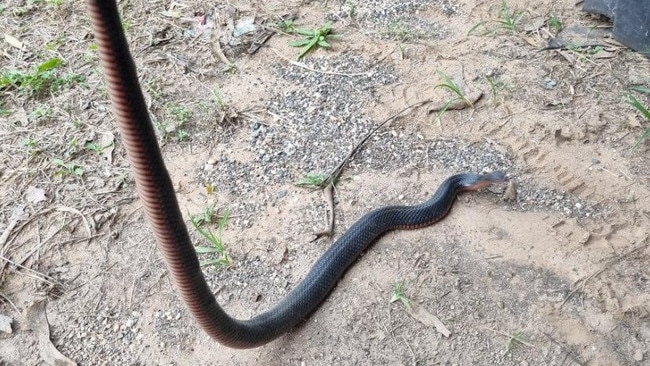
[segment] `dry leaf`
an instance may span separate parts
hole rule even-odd
[[[27,322],[27,326],[36,334],[38,338],[40,355],[44,362],[50,365],[63,366],[76,366],[77,364],[59,352],[51,342],[50,337],[50,331],[44,301],[37,301],[25,310],[25,318]]]
[[[422,307],[413,303],[411,307],[407,307],[407,311],[413,318],[430,327],[435,327],[436,330],[445,337],[449,337],[451,334],[450,330],[445,326],[439,318],[432,314]]]
[[[26,191],[25,195],[25,199],[30,203],[36,204],[40,202],[45,201],[47,198],[43,189],[31,186],[29,186]]]
[[[23,45],[23,43],[16,38],[8,34],[4,34],[4,37],[5,41],[15,48],[22,49]]]
[[[8,333],[13,333],[12,326],[13,319],[9,317],[2,314],[0,314],[0,331],[3,332]]]

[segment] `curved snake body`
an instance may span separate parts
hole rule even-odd
[[[391,206],[378,209],[363,216],[325,252],[302,281],[283,299],[269,310],[248,320],[240,320],[230,317],[218,304],[206,283],[180,211],[172,183],[164,163],[138,81],[134,63],[129,51],[114,0],[87,0],[99,53],[122,140],[130,160],[139,194],[148,219],[173,280],[182,299],[201,327],[214,339],[227,346],[239,348],[251,348],[265,344],[289,330],[311,313],[326,297],[346,270],[370,244],[387,231],[398,229],[412,229],[430,225],[446,216],[459,192],[476,190],[506,180],[504,173],[497,172],[483,175],[471,173],[454,175],[444,181],[430,200],[415,206]]]

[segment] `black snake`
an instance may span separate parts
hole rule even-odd
[[[87,0],[98,48],[119,130],[133,169],[138,191],[161,252],[181,296],[190,311],[206,332],[220,343],[237,348],[251,348],[267,343],[289,330],[311,313],[327,296],[345,271],[370,244],[387,231],[398,229],[413,229],[430,225],[444,218],[454,203],[459,192],[477,190],[494,183],[506,181],[505,175],[499,171],[483,175],[471,173],[453,175],[444,181],[430,200],[415,206],[392,206],[380,208],[365,215],[334,243],[313,266],[307,276],[282,300],[269,310],[248,320],[238,320],[231,317],[219,306],[206,283],[176,200],[175,192],[160,151],[138,80],[134,63],[128,48],[115,1]]]

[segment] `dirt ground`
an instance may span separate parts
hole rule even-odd
[[[649,106],[650,61],[609,38],[609,20],[584,13],[574,1],[509,1],[514,26],[510,30],[500,1],[447,0],[347,1],[119,2],[124,24],[182,210],[187,217],[231,214],[221,238],[232,263],[226,267],[204,266],[206,277],[222,306],[235,317],[249,318],[283,298],[333,240],[312,238],[327,222],[327,206],[320,192],[295,185],[306,173],[330,173],[373,127],[400,113],[372,135],[346,167],[335,189],[336,238],[366,211],[389,204],[414,204],[427,199],[446,176],[460,171],[506,171],[512,184],[461,196],[447,219],[427,229],[391,232],[373,245],[345,275],[326,302],[296,329],[268,345],[252,350],[230,350],[212,341],[191,319],[175,292],[147,226],[114,121],[83,1],[6,0],[1,3],[0,77],[14,76],[0,90],[0,365],[78,364],[83,365],[470,365],[650,365],[650,141],[634,146],[650,124],[627,100],[629,94]],[[329,49],[318,48],[296,62],[300,49],[288,45],[302,36],[278,31],[251,54],[250,44],[292,14],[296,28],[315,29],[333,20]],[[470,107],[436,111],[459,96],[442,86],[446,74],[468,99],[482,96]],[[542,50],[551,38],[564,42],[562,48]],[[197,246],[207,246],[206,239],[189,227]],[[391,302],[398,282],[406,300]],[[219,232],[214,222],[203,227]]]

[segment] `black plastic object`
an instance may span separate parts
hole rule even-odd
[[[650,0],[585,0],[583,6],[583,10],[587,12],[601,14],[610,18],[614,24],[613,29],[613,36],[620,42],[646,56],[650,59]]]

